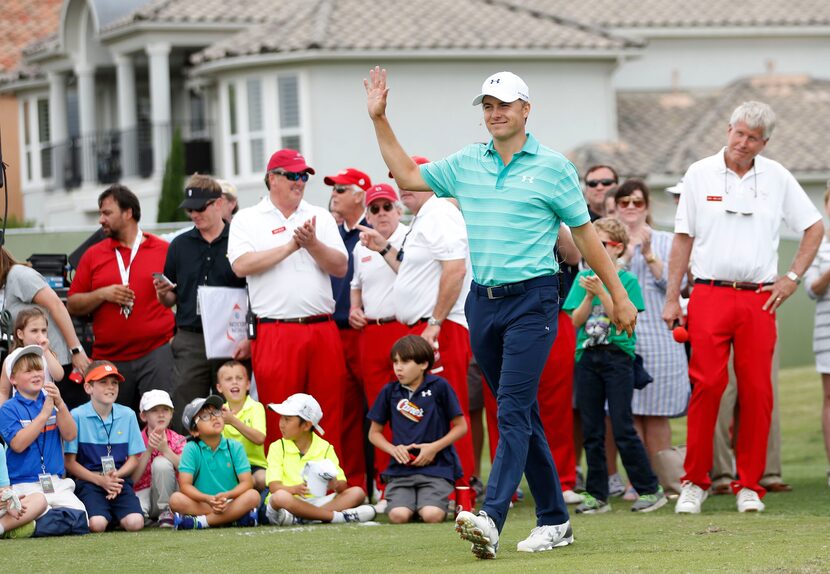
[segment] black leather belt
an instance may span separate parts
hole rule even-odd
[[[543,286],[554,286],[558,285],[558,280],[557,276],[548,275],[537,277],[520,282],[510,283],[494,286],[486,286],[473,282],[471,288],[477,296],[486,297],[492,300],[504,298],[524,294],[528,289]]]
[[[366,318],[367,324],[377,325],[381,325],[391,323],[397,321],[395,316],[388,317],[375,319]]]
[[[407,324],[407,327],[411,328],[415,326],[423,323],[428,321],[430,317],[423,317],[410,324]]]
[[[772,283],[759,283],[745,282],[721,280],[695,279],[694,284],[703,284],[718,287],[724,287],[739,290],[758,291],[765,286],[772,285]]]
[[[300,324],[310,324],[327,322],[333,320],[332,315],[326,314],[293,318],[283,318],[279,319],[273,318],[259,318],[258,322],[262,324],[273,323]]]

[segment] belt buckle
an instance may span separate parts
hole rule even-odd
[[[732,285],[733,289],[737,290],[739,289],[738,284],[740,282],[736,281],[733,281]]]
[[[504,295],[498,296],[493,294],[493,289],[501,287],[502,286],[488,286],[486,289],[488,299],[493,300],[495,300],[500,299],[505,297]]]
[[[375,323],[377,326],[381,326],[382,324],[381,320],[383,319],[379,318],[375,320]]]
[[[306,322],[306,318],[304,317],[300,317],[297,319],[297,323],[299,324],[303,324]]]

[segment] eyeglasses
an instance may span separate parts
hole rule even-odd
[[[751,200],[749,198],[743,197],[730,193],[727,180],[728,170],[724,170],[724,209],[727,214],[750,216],[754,214],[754,204],[757,199],[757,195],[758,183],[756,167],[753,162],[753,175],[754,179],[753,196]]]
[[[214,418],[222,418],[222,412],[215,409],[210,410],[206,411],[197,414],[195,418],[202,421],[208,421]]]
[[[288,180],[294,182],[300,180],[304,182],[307,182],[309,178],[309,174],[306,172],[299,173],[297,172],[289,172],[281,170],[275,170],[270,173],[283,176]]]
[[[215,203],[215,200],[211,200],[204,204],[205,205],[197,209],[187,208],[184,210],[188,213],[194,212],[199,213],[203,213],[207,208]]]
[[[586,185],[591,188],[594,188],[601,184],[606,187],[613,185],[617,183],[617,181],[609,178],[610,179],[586,180]]]
[[[334,185],[332,190],[336,193],[341,194],[351,189],[351,185]]]
[[[617,200],[617,205],[621,208],[626,208],[632,206],[639,209],[645,206],[645,200],[641,198],[624,197]]]
[[[610,246],[613,247],[618,247],[622,245],[622,243],[620,242],[608,240],[609,241],[601,241],[602,245],[606,247]]]
[[[386,212],[390,212],[394,209],[394,205],[390,202],[386,202],[381,205],[375,204],[369,206],[369,210],[371,214],[376,215],[380,212],[381,208]]]

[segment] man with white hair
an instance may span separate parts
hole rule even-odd
[[[771,369],[776,337],[776,311],[794,292],[816,253],[824,231],[820,214],[791,173],[776,162],[760,155],[770,138],[776,119],[769,105],[752,101],[741,104],[732,114],[727,131],[727,146],[717,153],[693,164],[683,177],[683,190],[675,217],[675,233],[669,263],[669,276],[663,318],[670,327],[683,318],[679,301],[681,281],[691,257],[695,282],[688,308],[691,355],[690,374],[693,390],[688,412],[687,449],[682,491],[675,508],[676,513],[699,513],[711,483],[709,475],[713,460],[713,436],[722,394],[728,382],[727,363],[732,349],[742,416],[735,449],[738,479],[732,482],[739,512],[761,512],[766,491],[760,484],[764,471],[773,400]],[[792,230],[803,232],[799,247],[787,273],[778,277],[777,253],[782,218]]]

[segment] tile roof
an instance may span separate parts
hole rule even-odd
[[[24,47],[31,43],[51,34],[56,31],[58,27],[62,0],[3,0],[2,17],[0,17],[0,71],[11,71],[20,64]]]
[[[777,114],[777,124],[764,155],[780,162],[793,173],[830,172],[830,80],[816,79],[801,75],[763,75],[741,79],[720,90],[704,92],[677,91],[673,92],[618,92],[619,142],[584,145],[568,154],[580,170],[597,163],[605,163],[618,167],[621,174],[643,177],[661,175],[681,176],[692,162],[714,153],[726,144],[726,131],[731,113],[740,103],[751,99],[767,102]]]
[[[696,28],[747,26],[791,26],[830,25],[830,3],[825,0],[693,0],[596,0],[586,1],[564,0],[506,0],[511,4],[593,24],[601,27],[620,28],[669,28],[673,27]]]
[[[143,22],[164,23],[217,24],[257,24],[273,20],[276,12],[280,12],[286,4],[293,3],[279,0],[241,0],[230,4],[225,0],[152,0],[128,15],[104,27],[105,32]]]
[[[199,63],[230,57],[266,53],[286,53],[310,50],[470,50],[493,49],[536,50],[616,50],[641,46],[641,42],[608,33],[586,25],[569,22],[494,0],[421,0],[414,2],[406,0],[295,0],[282,3],[280,11],[273,20],[230,37],[213,45],[194,56],[193,61]]]

